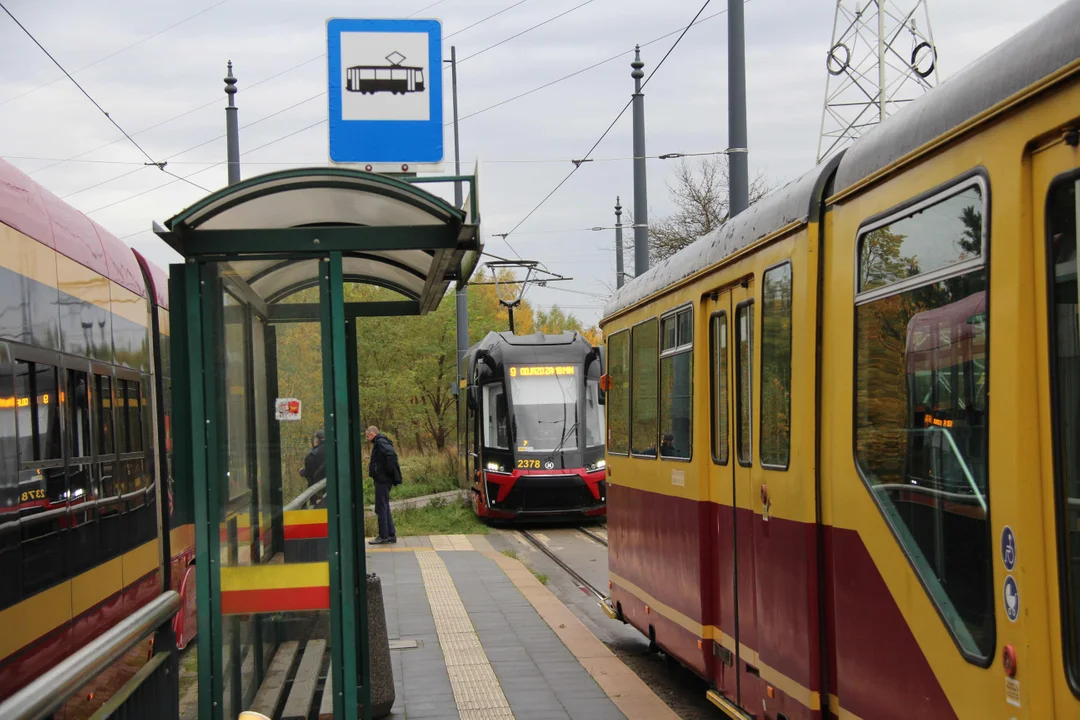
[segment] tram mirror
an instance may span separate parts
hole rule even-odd
[[[478,396],[479,388],[476,386],[471,386],[467,388],[467,399],[468,405],[473,411],[477,410],[479,402],[478,401]]]

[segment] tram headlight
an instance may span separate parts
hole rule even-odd
[[[589,465],[587,469],[589,472],[593,472],[604,469],[606,466],[606,460],[601,459]]]
[[[489,462],[486,467],[488,471],[504,473],[505,471],[505,467],[497,463]]]

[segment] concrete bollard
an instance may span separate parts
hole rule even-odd
[[[371,716],[376,719],[386,717],[390,714],[395,700],[395,691],[381,581],[375,574],[369,574],[367,580],[368,606],[368,637],[370,657],[370,676],[372,712]]]

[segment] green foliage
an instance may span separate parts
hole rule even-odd
[[[457,405],[453,390],[457,380],[456,329],[455,304],[450,293],[435,312],[419,317],[378,317],[357,319],[358,358],[361,426],[375,425],[392,439],[403,461],[404,484],[393,491],[396,500],[456,488],[457,465],[453,452],[456,436]],[[312,322],[278,324],[279,397],[295,397],[302,400],[302,421],[281,423],[283,496],[286,502],[305,490],[308,482],[298,474],[316,431],[324,426],[322,355],[320,324]],[[508,330],[507,310],[500,306],[494,285],[468,287],[470,343],[475,343],[492,330]],[[370,302],[402,299],[397,293],[373,286],[349,283],[344,287],[345,302]],[[543,329],[548,332],[582,328],[580,320],[553,307],[544,317]],[[514,312],[518,334],[535,332],[533,311],[525,302]],[[287,303],[319,303],[319,290],[314,287],[289,297]],[[365,485],[365,498],[372,498],[370,480]],[[506,272],[501,278],[513,280],[513,273]],[[498,288],[510,297],[505,285]],[[588,332],[600,335],[593,327]]]

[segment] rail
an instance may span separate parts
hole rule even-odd
[[[325,491],[326,483],[326,478],[315,483],[289,503],[284,506],[285,511],[297,510],[303,508],[314,496],[320,492]]]
[[[0,718],[7,720],[39,720],[55,712],[92,680],[106,670],[157,629],[168,623],[181,607],[181,598],[176,591],[167,591],[107,631],[38,678],[0,705]],[[156,670],[163,661],[159,660],[150,670]]]

